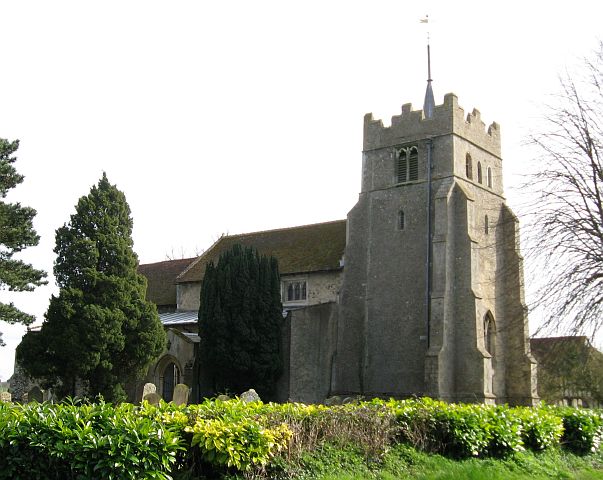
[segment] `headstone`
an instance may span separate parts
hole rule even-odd
[[[215,399],[224,402],[229,401],[231,399],[228,395],[222,394]]]
[[[28,402],[28,394],[26,391],[22,396],[22,400],[21,400],[23,404],[27,404]]]
[[[188,403],[189,389],[188,385],[182,384],[177,384],[174,389],[172,402],[176,405],[185,405]]]
[[[151,383],[146,383],[143,388],[141,399],[142,400],[144,399],[146,395],[152,393],[156,393],[156,388],[155,384]]]
[[[53,403],[54,401],[54,396],[51,388],[47,389],[48,390],[43,391],[43,401]]]
[[[326,406],[330,406],[341,405],[342,403],[342,398],[339,396],[333,396],[328,398],[327,398],[324,403]]]
[[[155,406],[159,406],[160,401],[161,397],[156,393],[152,392],[153,393],[148,393],[143,399],[143,401],[146,401],[150,404]]]
[[[12,397],[11,394],[11,393],[4,391],[5,392],[0,392],[0,402],[7,402],[7,403],[11,402]]]
[[[241,394],[240,399],[245,403],[249,403],[254,402],[261,401],[261,399],[254,389],[251,389]]]
[[[43,402],[43,391],[37,386],[32,387],[27,394],[28,396],[28,403],[36,402],[41,403]]]

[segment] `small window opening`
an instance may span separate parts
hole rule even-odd
[[[473,173],[472,170],[472,159],[470,154],[468,153],[467,152],[466,159],[466,177],[471,180],[472,180]]]
[[[492,188],[492,171],[490,167],[488,167],[487,172],[487,186],[490,188]]]
[[[307,288],[306,281],[293,281],[285,283],[284,296],[285,297],[283,301],[290,302],[295,301],[306,300],[307,296]]]
[[[495,341],[496,329],[494,319],[489,311],[484,318],[484,346],[487,352],[494,356],[495,353]]]
[[[479,184],[482,184],[482,169],[481,162],[478,161],[477,168],[477,179]]]
[[[398,216],[398,229],[400,230],[404,230],[405,226],[405,215],[403,210],[400,210]]]
[[[484,231],[487,236],[489,233],[489,220],[488,215],[485,215],[484,222]]]

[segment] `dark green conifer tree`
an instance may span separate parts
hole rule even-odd
[[[33,219],[37,213],[34,209],[22,206],[18,203],[8,203],[4,201],[9,190],[22,183],[24,177],[17,172],[13,165],[17,158],[13,155],[19,147],[19,140],[11,142],[0,138],[0,200],[0,244],[0,289],[7,289],[11,291],[32,291],[35,287],[45,284],[46,273],[36,269],[20,260],[13,258],[14,254],[30,246],[38,245],[39,238],[33,227]],[[29,325],[35,320],[33,316],[23,312],[16,308],[13,303],[0,303],[0,320],[13,324],[18,323]],[[4,345],[0,333],[0,346]]]
[[[201,368],[212,383],[214,393],[229,392],[239,394],[250,388],[254,388],[262,398],[271,399],[282,367],[281,348],[281,327],[283,320],[277,259],[260,255],[253,249],[234,245],[231,249],[221,255],[216,266],[210,262],[207,266],[201,289],[201,304],[199,312],[199,332],[201,339]]]
[[[102,394],[106,400],[119,401],[125,398],[123,385],[126,381],[142,377],[151,362],[157,358],[165,346],[166,337],[154,305],[145,300],[146,279],[137,272],[137,257],[133,250],[132,231],[133,223],[125,195],[109,182],[104,174],[97,186],[93,186],[89,195],[80,198],[70,222],[56,231],[56,257],[54,272],[60,292],[51,298],[45,321],[40,332],[30,332],[24,337],[17,354],[26,369],[32,376],[45,378],[65,395],[75,395],[76,380],[84,380],[90,395]]]

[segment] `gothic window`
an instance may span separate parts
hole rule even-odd
[[[495,341],[496,329],[494,321],[492,315],[489,311],[484,318],[484,346],[487,352],[494,356],[495,350]]]
[[[398,229],[400,230],[404,230],[405,226],[405,215],[403,210],[400,210],[398,214]]]
[[[305,280],[299,280],[295,281],[289,281],[284,283],[284,297],[283,302],[287,302],[304,301],[307,299],[307,285]]]
[[[397,154],[396,173],[397,183],[404,183],[418,180],[418,150],[416,146],[412,146],[408,147],[404,147],[399,150]]]
[[[466,159],[466,177],[471,180],[472,180],[473,176],[472,167],[472,159],[470,154],[468,153],[467,152]]]
[[[477,177],[478,183],[482,184],[482,169],[481,162],[478,161],[477,168]]]
[[[170,362],[165,368],[163,372],[163,376],[162,397],[165,401],[171,401],[173,397],[174,388],[180,381],[180,372],[178,368],[174,363]]]
[[[490,188],[492,188],[492,171],[490,167],[488,167],[487,170],[487,186]]]
[[[484,232],[487,236],[489,233],[489,220],[488,215],[485,215],[484,220]]]

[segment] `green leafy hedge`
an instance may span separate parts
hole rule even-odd
[[[380,400],[329,407],[320,405],[244,403],[236,399],[228,401],[208,400],[201,404],[182,407],[162,403],[161,407],[105,404],[38,404],[20,405],[0,404],[0,478],[79,479],[144,478],[169,479],[180,472],[209,473],[213,475],[230,471],[264,472],[283,462],[294,462],[306,453],[325,443],[349,446],[360,449],[369,458],[378,458],[395,443],[408,444],[420,450],[444,454],[455,458],[470,457],[503,457],[526,449],[537,451],[564,447],[575,453],[586,454],[597,450],[603,433],[603,417],[601,411],[543,406],[536,408],[454,404],[424,398],[404,401]]]

